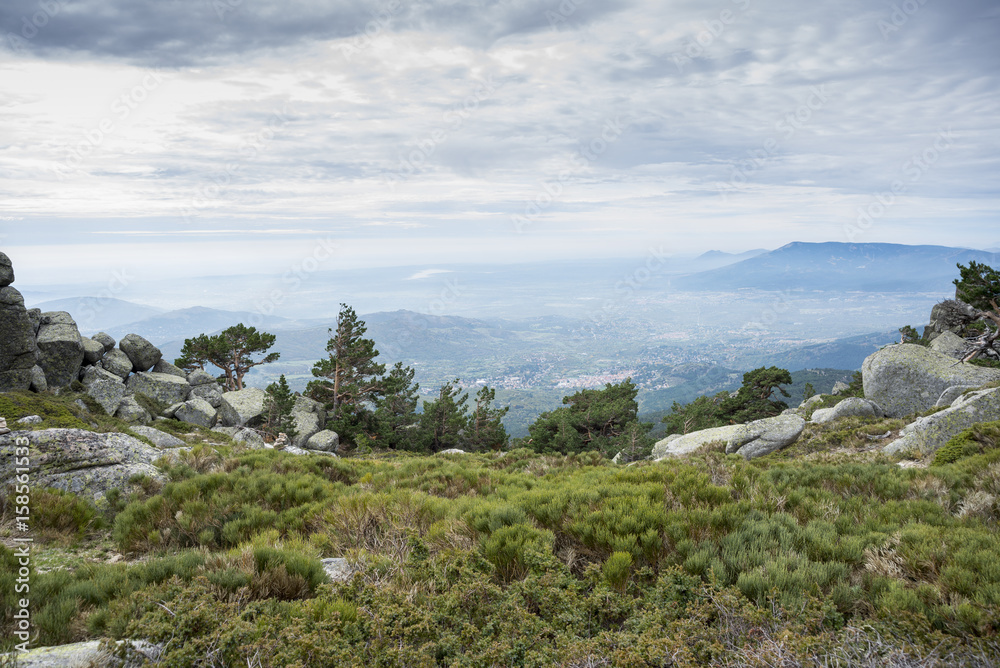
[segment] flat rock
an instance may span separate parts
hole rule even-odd
[[[944,446],[953,436],[979,422],[1000,420],[1000,388],[987,388],[961,395],[945,410],[918,419],[904,428],[897,439],[883,448],[883,452],[891,454],[914,450],[929,454]]]
[[[728,425],[724,426],[695,431],[684,435],[671,435],[655,444],[651,456],[652,460],[657,461],[669,456],[676,456],[686,454],[699,449],[709,443],[717,441],[727,442],[742,425]]]
[[[136,334],[129,334],[122,338],[118,345],[119,349],[126,354],[132,363],[132,371],[140,372],[143,371],[149,371],[162,357],[162,352],[146,339]]]
[[[132,371],[133,365],[131,361],[125,353],[118,349],[114,349],[107,352],[100,362],[100,367],[114,374],[123,379],[126,379]]]
[[[162,647],[143,641],[116,641],[115,645],[130,644],[124,661],[102,650],[100,639],[64,645],[35,648],[23,653],[0,655],[0,657],[11,657],[11,666],[16,658],[18,668],[138,668],[145,665],[155,665],[162,654]],[[5,659],[0,659],[0,665],[8,665]]]
[[[310,437],[306,443],[305,449],[310,450],[328,452],[335,452],[339,446],[339,435],[335,432],[324,429]]]
[[[912,344],[895,344],[882,349],[867,357],[862,366],[865,397],[877,403],[889,417],[901,417],[909,414],[923,412],[933,407],[946,388],[957,385],[968,385],[980,387],[1000,379],[1000,370],[958,363],[952,358],[923,346]]]
[[[162,455],[161,451],[128,435],[117,433],[98,433],[77,429],[47,429],[36,431],[16,431],[0,437],[0,481],[9,482],[15,474],[14,457],[15,439],[27,439],[29,451],[29,476],[36,487],[52,487],[95,498],[105,495],[109,489],[127,489],[129,479],[140,474],[161,480],[165,477],[153,463]]]
[[[150,372],[139,372],[132,375],[125,384],[129,394],[142,394],[167,405],[186,401],[190,395],[191,389],[185,378],[169,374]]]
[[[155,445],[160,448],[173,448],[186,445],[186,442],[170,434],[150,426],[140,425],[130,427],[131,431],[147,438]]]
[[[24,425],[28,425],[39,424],[43,422],[43,418],[38,415],[31,415],[23,417],[16,420],[14,424]]]
[[[737,453],[749,459],[765,455],[774,452],[794,443],[804,429],[805,421],[801,416],[793,415],[781,415],[774,417],[756,420],[741,426],[730,438],[727,443],[726,450],[727,454]]]
[[[254,429],[242,427],[236,427],[216,426],[211,430],[229,435],[235,441],[245,444],[252,449],[263,449],[267,447],[263,437]]]
[[[327,456],[335,458],[339,457],[333,452],[303,449],[292,445],[288,445],[283,448],[280,448],[280,451],[291,454],[303,456],[306,455]]]
[[[118,378],[114,376],[114,380],[106,379],[100,379],[94,380],[87,384],[86,393],[99,403],[108,415],[115,415],[125,395],[126,388],[123,382]]]
[[[194,396],[189,399],[173,411],[173,417],[181,421],[211,429],[217,423],[217,410],[208,402],[200,397]]]
[[[265,391],[258,388],[247,388],[242,390],[223,393],[219,409],[219,418],[223,426],[253,426],[260,422],[264,409],[266,395]]]
[[[451,448],[444,450],[440,451],[436,454],[467,454],[467,452],[461,449],[457,448]]]
[[[98,380],[104,380],[117,382],[124,385],[121,377],[106,370],[99,366],[87,366],[82,369],[81,381],[86,386]]]
[[[855,397],[850,397],[839,402],[832,408],[814,410],[811,421],[815,423],[824,423],[847,417],[881,417],[883,413],[880,407],[872,401]]]
[[[36,343],[39,351],[38,364],[44,370],[48,387],[65,387],[78,378],[79,372],[84,359],[84,349],[81,336],[75,323],[67,312],[47,312],[42,314]]]

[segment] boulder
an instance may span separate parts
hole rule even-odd
[[[38,364],[44,370],[48,387],[65,387],[77,378],[84,359],[84,349],[81,336],[75,323],[67,312],[46,312],[41,314],[41,321],[36,342],[39,352]]]
[[[29,390],[36,392],[47,392],[48,386],[44,371],[40,366],[36,365],[30,369],[30,381]]]
[[[966,348],[966,340],[951,331],[944,331],[931,342],[929,347],[933,350],[954,359],[960,359],[964,357]]]
[[[201,369],[197,369],[187,374],[188,383],[194,387],[206,384],[217,384],[217,379],[209,373]]]
[[[742,425],[728,425],[719,427],[695,431],[684,435],[671,435],[655,444],[652,451],[651,457],[654,461],[658,461],[666,457],[686,454],[696,450],[711,442],[719,441],[727,442]]]
[[[957,385],[949,387],[943,391],[935,404],[935,407],[946,407],[951,405],[957,398],[968,390],[977,389],[978,386],[968,385]]]
[[[129,394],[142,394],[167,405],[186,401],[190,395],[191,389],[185,378],[169,374],[150,372],[138,372],[129,377],[126,387]]]
[[[114,415],[120,419],[130,423],[139,424],[144,424],[149,423],[152,419],[148,412],[135,400],[134,396],[126,395],[122,400]]]
[[[946,331],[958,334],[976,318],[977,311],[973,306],[958,300],[946,300],[937,304],[931,309],[930,322],[925,328],[923,337],[932,342]]]
[[[304,448],[310,438],[321,431],[322,427],[319,415],[311,412],[292,412],[291,416],[296,433],[291,444],[297,447]]]
[[[815,404],[820,403],[823,399],[823,394],[816,394],[805,400],[798,406],[797,410],[804,412]]]
[[[98,380],[104,380],[122,383],[122,378],[98,366],[89,366],[83,368],[83,372],[81,378],[82,383],[86,386]]]
[[[838,395],[848,390],[849,390],[850,386],[842,381],[836,381],[834,385],[831,390],[831,395]]]
[[[320,429],[325,428],[326,418],[326,411],[323,404],[305,396],[297,396],[291,412],[293,415],[297,413],[312,413],[317,415],[319,420]]]
[[[4,253],[0,251],[0,288],[10,286],[14,281],[14,274],[11,259]]]
[[[865,397],[877,403],[889,417],[900,417],[932,408],[945,389],[955,385],[969,385],[980,387],[1000,379],[1000,369],[992,369],[966,364],[956,364],[956,360],[923,346],[912,344],[897,344],[883,348],[866,358],[862,366]]]
[[[172,448],[186,445],[185,441],[153,427],[142,425],[130,426],[130,431],[146,438],[159,448]]]
[[[125,353],[117,349],[113,349],[105,354],[104,358],[100,361],[99,365],[104,369],[114,374],[123,379],[127,378],[132,371],[133,365],[131,361]]]
[[[333,452],[329,452],[316,450],[309,450],[290,445],[288,445],[280,450],[283,452],[296,455],[309,455],[324,456],[338,458],[338,455]]]
[[[929,454],[946,444],[950,438],[974,424],[981,422],[1000,420],[1000,388],[987,388],[959,396],[947,409],[918,419],[904,428],[897,439],[883,448],[883,452],[890,454],[914,450]]]
[[[26,425],[40,424],[44,421],[42,417],[38,415],[29,415],[16,420],[15,424]]]
[[[153,372],[158,373],[163,373],[181,377],[185,379],[186,383],[187,374],[185,371],[161,358],[153,367]]]
[[[335,452],[339,446],[339,435],[335,432],[324,429],[308,439],[305,445],[305,449],[310,450],[326,452]]]
[[[162,357],[162,352],[147,340],[136,334],[127,334],[118,344],[119,349],[127,355],[132,364],[132,372],[149,371]]]
[[[229,435],[235,441],[244,443],[252,449],[265,449],[266,445],[261,435],[256,430],[242,427],[232,427],[216,426],[211,430]]]
[[[140,474],[163,481],[164,476],[153,464],[162,454],[158,449],[146,444],[131,436],[119,433],[98,433],[77,429],[46,429],[35,431],[16,431],[0,437],[0,481],[9,483],[15,474],[15,446],[17,439],[27,439],[29,451],[29,475],[33,485],[39,488],[52,487],[95,498],[103,497],[110,489],[128,489],[130,478]]]
[[[161,415],[166,418],[173,418],[176,412],[180,407],[184,405],[184,401],[170,405],[166,410],[163,411]]]
[[[853,397],[839,401],[834,408],[814,410],[811,421],[815,423],[824,423],[847,417],[881,417],[883,413],[880,407],[870,400]]]
[[[96,364],[104,355],[106,351],[103,344],[91,338],[82,337],[81,340],[84,352],[84,363],[91,365]]]
[[[217,412],[215,408],[205,400],[196,396],[189,399],[174,411],[173,415],[176,419],[187,423],[209,428],[214,427],[217,421]]]
[[[462,449],[456,448],[449,448],[451,449],[442,450],[436,454],[461,454],[463,455],[468,453]],[[616,456],[616,459],[623,453],[619,452]],[[618,463],[616,460],[614,463]]]
[[[24,305],[23,296],[13,287],[5,286],[0,288],[0,391],[27,390],[31,383],[31,369],[36,363],[37,351],[33,326]]]
[[[740,426],[736,432],[727,442],[726,450],[727,454],[738,453],[749,459],[765,455],[788,446],[796,440],[804,429],[805,421],[801,416],[793,415],[782,415],[774,417],[761,419]]]
[[[86,390],[87,394],[100,404],[108,415],[115,415],[125,395],[126,387],[116,376],[114,380],[106,379],[96,379],[89,383]]]
[[[100,332],[92,337],[92,339],[101,343],[106,353],[111,351],[116,346],[116,340],[105,332]]]
[[[199,397],[208,402],[212,407],[217,409],[221,404],[223,394],[221,388],[213,380],[213,383],[193,386],[190,395]]]
[[[118,640],[114,643],[119,646],[118,653],[122,644],[128,643],[129,647],[124,652],[126,658],[123,660],[102,649],[100,639],[56,646],[34,648],[23,653],[0,655],[0,665],[16,665],[20,668],[63,668],[67,667],[130,668],[157,664],[163,652],[162,646],[143,641]]]
[[[347,558],[325,558],[321,560],[323,568],[329,580],[333,582],[349,581],[355,572],[355,570],[348,562]]]
[[[258,388],[247,388],[242,390],[224,393],[219,408],[219,418],[223,426],[252,426],[260,422],[264,409],[266,393]]]

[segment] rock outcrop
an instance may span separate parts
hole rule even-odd
[[[301,448],[306,448],[310,438],[325,428],[326,412],[321,404],[307,397],[300,396],[296,398],[291,414],[294,427],[297,435],[292,439],[292,445]]]
[[[19,291],[7,284],[0,288],[0,391],[27,390],[31,383],[31,369],[36,363],[37,351],[34,328],[24,304],[23,298]],[[0,267],[5,260],[9,267],[9,258],[0,252]],[[11,281],[14,275],[10,272]]]
[[[36,342],[39,352],[38,363],[44,372],[48,387],[65,387],[78,378],[85,354],[81,336],[73,318],[67,312],[47,312],[42,314]]]
[[[760,419],[739,426],[738,430],[729,438],[726,447],[727,454],[737,453],[749,459],[765,455],[789,446],[796,441],[803,430],[806,422],[800,415],[780,415],[775,417]]]
[[[676,456],[692,452],[711,442],[719,441],[726,442],[731,438],[742,425],[728,425],[693,432],[683,435],[672,435],[656,443],[653,448],[651,458],[656,461],[672,456]]]
[[[976,318],[976,309],[969,304],[956,300],[946,300],[935,305],[931,311],[929,324],[925,328],[923,335],[928,341],[933,341],[946,331],[957,335]]]
[[[944,331],[931,342],[929,346],[934,351],[955,359],[960,359],[964,357],[966,346],[966,340],[951,331]]]
[[[221,425],[231,427],[254,426],[260,422],[264,409],[265,392],[258,388],[246,388],[242,390],[224,393],[218,411]]]
[[[127,391],[131,394],[141,394],[154,399],[168,406],[186,401],[191,391],[191,387],[183,376],[179,377],[171,374],[151,372],[138,372],[130,376],[126,384]]]
[[[866,399],[851,397],[838,402],[834,407],[814,410],[811,421],[820,424],[847,417],[883,417],[883,411],[876,403]]]
[[[1000,388],[987,388],[971,391],[956,398],[949,408],[919,419],[905,427],[900,433],[900,437],[885,447],[882,451],[888,454],[917,450],[925,454],[932,453],[947,443],[949,439],[976,423],[989,421],[1000,420]]]
[[[865,358],[862,369],[865,397],[879,405],[888,417],[900,417],[932,408],[945,390],[953,385],[968,385],[979,387],[1000,380],[1000,370],[958,363],[954,359],[923,346],[912,344],[896,344],[884,348]]]

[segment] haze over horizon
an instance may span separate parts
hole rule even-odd
[[[711,5],[690,1],[505,0],[462,5],[439,1],[277,3],[228,1],[137,4],[117,0],[13,0],[0,7],[0,89],[6,93],[0,157],[0,246],[13,260],[20,284],[104,282],[123,270],[139,282],[205,275],[280,274],[309,261],[322,270],[478,262],[509,263],[570,259],[643,257],[652,249],[674,255],[779,247],[791,241],[926,244],[983,249],[1000,247],[997,224],[1000,128],[1000,7],[986,0],[822,3],[790,9],[774,0],[727,0]]]

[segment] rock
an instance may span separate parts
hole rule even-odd
[[[247,388],[242,390],[224,393],[219,408],[219,417],[223,426],[253,426],[261,421],[261,416],[264,411],[265,392],[258,388]]]
[[[191,398],[174,411],[173,416],[178,420],[188,423],[208,428],[214,427],[217,421],[217,412],[215,408],[205,400],[196,396]]]
[[[115,415],[125,395],[126,389],[124,383],[114,375],[114,380],[108,379],[96,379],[87,384],[86,393],[101,405],[105,412],[109,415]]]
[[[11,260],[7,255],[0,251],[0,288],[10,286],[14,281],[14,274]]]
[[[882,417],[882,411],[880,407],[870,400],[853,397],[839,401],[834,408],[820,409],[814,411],[811,421],[815,423],[824,423],[847,417]]]
[[[831,391],[831,395],[838,395],[845,391],[849,390],[849,385],[841,381],[837,381],[834,385]]]
[[[281,451],[290,454],[303,456],[307,455],[322,456],[338,458],[338,455],[333,452],[320,451],[316,450],[308,450],[296,447],[292,445],[288,445]]]
[[[291,416],[296,433],[292,441],[293,445],[300,448],[305,447],[310,438],[321,431],[322,427],[319,414],[309,412],[292,412]]]
[[[805,426],[805,421],[801,416],[784,415],[775,417],[760,419],[740,426],[736,432],[727,442],[726,450],[727,454],[738,453],[749,459],[765,455],[783,448],[793,443],[798,438]]]
[[[965,356],[966,342],[963,338],[950,331],[944,331],[931,342],[929,347],[933,350],[954,359],[960,359]]]
[[[302,396],[297,396],[291,412],[294,416],[295,413],[312,413],[317,415],[319,419],[319,425],[320,429],[325,428],[326,418],[326,411],[322,403],[316,401],[308,397]]]
[[[132,371],[133,364],[126,354],[117,349],[113,349],[105,354],[104,358],[100,361],[99,365],[104,369],[125,380]]]
[[[37,338],[38,331],[41,324],[42,311],[38,308],[27,309],[28,318],[32,328],[33,336]]]
[[[122,400],[114,415],[120,419],[130,423],[139,424],[145,424],[151,421],[152,419],[148,412],[137,402],[133,396],[127,395]]]
[[[822,402],[823,398],[823,394],[816,394],[805,400],[798,406],[798,410],[803,411],[803,412],[815,404]]]
[[[335,452],[339,446],[339,435],[335,432],[325,429],[311,436],[306,443],[305,449],[310,450],[328,452]]]
[[[71,402],[80,409],[81,412],[89,414],[91,411],[89,407],[83,400],[79,398]],[[97,426],[92,423],[91,424],[93,426]]]
[[[48,387],[65,387],[78,378],[79,371],[84,359],[84,347],[77,327],[71,316],[65,312],[46,312],[41,314],[41,321],[36,342],[39,352],[38,364],[44,371]]]
[[[969,385],[980,387],[1000,379],[1000,369],[993,369],[964,364],[956,364],[955,360],[924,346],[912,344],[896,344],[884,348],[867,357],[862,366],[865,397],[877,403],[889,417],[900,417],[932,408],[945,389],[955,385]]]
[[[958,334],[975,319],[977,311],[974,307],[958,300],[946,300],[937,304],[931,309],[930,322],[925,328],[923,337],[932,342],[946,331]]]
[[[346,558],[325,558],[321,560],[323,568],[331,582],[348,581],[356,571],[348,562]]]
[[[221,388],[214,383],[192,386],[191,395],[199,397],[205,400],[214,408],[218,408],[221,404],[223,394]]]
[[[36,363],[37,350],[34,331],[21,294],[13,287],[5,286],[0,288],[0,392],[28,389],[31,383],[31,369]]]
[[[6,419],[1,417],[0,418],[0,435],[7,434],[12,431],[7,427]]]
[[[288,444],[288,438],[286,433],[280,432],[271,447],[278,450],[284,449]]]
[[[35,392],[44,392],[48,390],[48,385],[44,371],[40,366],[36,365],[30,369],[30,380],[29,389]]]
[[[103,380],[116,382],[123,385],[122,378],[98,366],[89,366],[83,368],[83,373],[81,379],[82,383],[87,386],[96,381]]]
[[[456,448],[452,448],[440,451],[438,454],[467,454],[466,451]]]
[[[187,380],[190,385],[194,386],[198,386],[206,384],[217,384],[217,379],[205,370],[197,369],[187,375]]]
[[[153,372],[158,373],[163,373],[181,377],[187,382],[187,373],[178,367],[162,359],[160,359],[153,367]]]
[[[126,651],[126,659],[123,661],[100,647],[102,640],[89,641],[57,646],[34,648],[25,653],[10,654],[6,655],[0,654],[0,665],[14,665],[14,659],[18,668],[67,668],[86,667],[103,668],[136,668],[147,665],[156,665],[162,654],[162,646],[143,641],[115,641],[118,646],[128,642],[130,646]],[[6,657],[10,657],[11,663],[7,663]]]
[[[249,447],[253,449],[265,449],[266,445],[261,435],[256,430],[242,427],[235,427],[215,426],[212,431],[228,434],[234,441],[244,443]]]
[[[176,412],[180,407],[184,405],[184,401],[170,405],[164,412],[163,410],[162,416],[166,418],[173,418]]]
[[[95,498],[103,496],[111,489],[127,489],[131,477],[141,474],[164,481],[164,476],[153,464],[162,454],[159,450],[125,434],[117,433],[98,433],[77,429],[48,429],[35,431],[17,431],[0,437],[0,481],[10,482],[15,474],[14,458],[15,440],[27,439],[29,450],[29,475],[34,486],[56,488]]]
[[[92,339],[101,343],[106,353],[111,351],[116,346],[116,340],[105,332],[100,332],[92,337]]]
[[[162,357],[162,352],[147,340],[136,334],[127,334],[118,344],[119,349],[126,354],[132,363],[132,371],[141,372],[150,370]]]
[[[15,424],[25,425],[40,424],[43,422],[43,418],[38,415],[30,415],[17,419]]]
[[[160,448],[172,448],[186,445],[186,442],[172,435],[150,426],[140,425],[130,427],[130,431],[145,437],[155,445]]]
[[[671,435],[655,444],[652,451],[651,457],[654,461],[658,461],[666,457],[686,454],[696,450],[711,442],[720,441],[725,442],[729,440],[742,425],[727,425],[719,427],[695,431],[684,435]]]
[[[191,389],[185,378],[163,373],[147,372],[138,372],[131,376],[126,383],[126,389],[129,394],[142,394],[167,405],[186,401],[190,395]]]
[[[91,338],[82,337],[81,340],[84,352],[84,362],[91,365],[96,364],[104,355],[106,351],[101,343]]]
[[[944,390],[935,404],[936,407],[950,406],[954,401],[956,399],[968,390],[977,389],[978,386],[968,385],[955,385]]]
[[[976,423],[981,422],[1000,420],[1000,388],[987,388],[959,396],[948,409],[918,419],[904,428],[897,439],[883,448],[883,452],[890,454],[913,450],[918,450],[925,454],[930,454],[947,443],[949,439]]]

